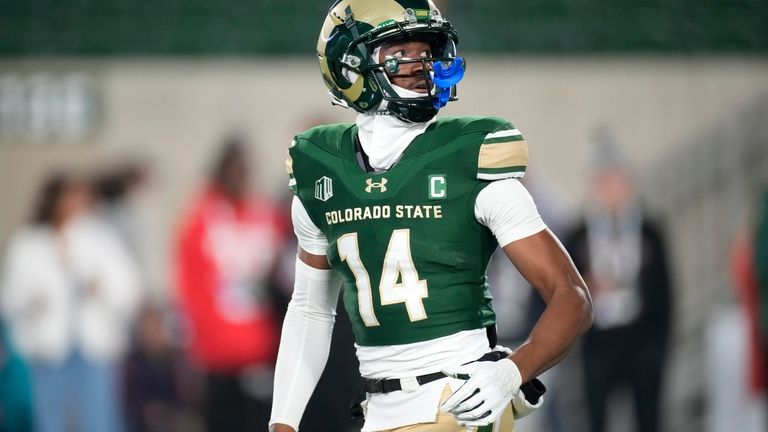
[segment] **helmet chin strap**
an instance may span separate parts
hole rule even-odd
[[[395,114],[391,112],[388,108],[389,101],[384,98],[377,107],[367,112],[361,114],[361,115],[374,116],[391,116],[395,117]],[[403,98],[410,98],[423,97],[425,94],[409,90],[404,88],[393,84],[390,84],[393,89],[398,95]],[[414,123],[403,120],[397,119],[400,121],[406,123]]]

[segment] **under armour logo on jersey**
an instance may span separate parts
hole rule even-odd
[[[333,188],[332,179],[325,176],[323,176],[315,182],[315,198],[322,201],[326,201],[333,196]]]
[[[372,178],[371,180],[370,178],[365,180],[367,185],[365,189],[366,193],[371,193],[373,188],[378,188],[380,193],[381,192],[386,192],[387,190],[386,183],[387,185],[387,180],[386,178],[382,178],[380,182],[374,182]]]

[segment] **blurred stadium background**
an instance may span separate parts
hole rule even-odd
[[[664,221],[670,248],[675,298],[671,347],[664,383],[662,419],[665,431],[765,430],[765,398],[739,391],[747,388],[747,334],[729,268],[731,245],[738,234],[756,221],[760,196],[768,187],[768,6],[766,0],[634,1],[554,0],[482,1],[437,0],[437,4],[459,30],[459,51],[468,59],[468,72],[459,89],[460,101],[445,108],[441,115],[495,115],[510,119],[527,137],[531,153],[530,175],[564,225],[575,219],[585,207],[594,130],[607,127],[624,147],[644,202]],[[40,184],[50,172],[69,167],[90,175],[136,161],[147,170],[149,180],[141,199],[143,253],[147,292],[154,303],[171,308],[176,296],[172,281],[172,251],[180,215],[202,185],[223,140],[235,134],[250,145],[255,188],[279,201],[288,195],[282,161],[292,135],[317,123],[353,121],[353,112],[331,107],[318,72],[314,51],[317,35],[330,1],[275,0],[159,0],[151,3],[116,0],[12,0],[0,2],[0,247],[29,218]],[[618,409],[611,431],[630,431],[629,411]]]

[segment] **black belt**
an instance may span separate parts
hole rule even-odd
[[[420,386],[448,376],[442,372],[437,372],[414,377],[399,379],[371,379],[363,378],[366,393],[388,393],[401,390],[415,390]],[[475,361],[498,361],[509,356],[509,353],[502,351],[490,351]]]
[[[448,376],[441,372],[437,372],[412,378],[404,379],[381,379],[377,380],[371,379],[363,379],[363,388],[353,400],[350,409],[351,419],[360,421],[364,419],[363,410],[360,403],[366,398],[365,393],[387,393],[395,391],[403,390],[403,384],[412,388],[414,380],[417,388],[422,385]],[[540,380],[535,378],[530,381],[523,383],[520,388],[528,402],[535,405],[543,394],[546,392],[546,388]],[[490,351],[476,361],[498,361],[504,358],[508,357],[509,353],[502,351]]]

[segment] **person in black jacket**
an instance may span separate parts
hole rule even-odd
[[[634,191],[628,167],[615,141],[605,133],[600,133],[597,140],[590,196],[593,200],[583,220],[574,227],[564,242],[578,269],[585,278],[593,299],[594,324],[583,340],[583,359],[587,402],[592,432],[603,432],[606,428],[606,415],[611,391],[624,383],[631,388],[638,431],[651,432],[659,431],[659,413],[662,379],[670,330],[672,301],[670,279],[665,242],[660,226],[649,219],[640,207]]]

